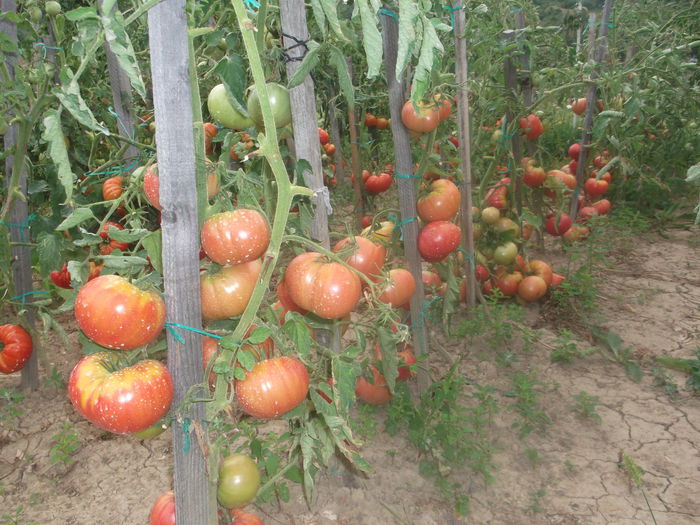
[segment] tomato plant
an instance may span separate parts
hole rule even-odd
[[[236,265],[258,259],[264,254],[268,247],[270,236],[270,231],[267,221],[263,215],[256,210],[240,208],[234,210],[215,214],[206,219],[201,230],[201,241],[202,247],[209,258],[216,263],[223,265]]]
[[[114,228],[118,230],[124,230],[123,226],[114,222],[109,221],[104,224],[103,229],[99,232],[99,236],[106,241],[100,245],[100,253],[104,255],[108,255],[114,250],[119,250],[123,251],[127,250],[129,246],[128,242],[117,241],[112,239],[109,236],[109,229]]]
[[[75,300],[75,315],[78,325],[85,335],[100,345],[108,348],[126,350],[142,346],[152,341],[160,334],[165,322],[165,306],[162,298],[153,291],[143,291],[120,276],[112,275],[100,276],[85,284],[79,291]]]
[[[241,315],[248,304],[262,267],[260,258],[249,262],[221,268],[218,272],[212,273],[207,272],[200,275],[200,288],[202,317],[208,321],[224,319]]]
[[[354,309],[361,296],[361,282],[355,273],[341,264],[325,260],[321,254],[313,252],[308,252],[299,255],[290,262],[285,274],[285,282],[291,298],[297,305],[325,319],[335,319],[342,318]]]
[[[257,464],[247,455],[236,453],[223,458],[219,466],[219,475],[217,489],[217,499],[222,506],[228,509],[242,507],[251,502],[255,497],[260,486],[260,473]]]
[[[78,362],[71,373],[68,384],[69,399],[78,412],[95,425],[110,432],[124,434],[142,431],[154,424],[168,412],[173,398],[173,383],[169,371],[161,362],[149,359],[124,367],[111,352],[98,352],[86,356]]]
[[[13,373],[22,369],[31,356],[33,349],[32,339],[28,332],[21,326],[13,324],[5,324],[0,327],[0,372],[7,374]]]
[[[287,356],[282,356],[257,362],[252,370],[247,372],[245,379],[235,381],[235,391],[237,400],[240,407],[245,413],[258,418],[274,418],[284,414],[299,405],[306,397],[309,385],[309,378],[307,369],[298,359]]]

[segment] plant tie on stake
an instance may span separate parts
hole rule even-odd
[[[223,339],[223,337],[209,332],[191,327],[178,323],[166,322],[165,325],[173,336],[177,341],[183,344],[185,343],[184,339],[178,334],[175,328],[179,328],[217,339]]]
[[[395,217],[391,215],[387,216],[391,221],[395,223],[395,228],[398,228],[401,232],[401,234],[399,240],[403,241],[403,226],[408,223],[415,220],[417,221],[417,217],[414,216],[400,221]]]
[[[286,33],[282,32],[281,35],[289,39],[293,40],[295,44],[283,49],[283,61],[285,64],[289,62],[297,61],[301,62],[304,58],[306,54],[309,50],[307,44],[309,40],[302,40],[295,37]],[[287,52],[298,47],[304,47],[303,54],[297,57],[291,57]]]
[[[449,6],[442,6],[444,10],[445,9],[446,9],[450,11],[451,26],[454,30],[455,20],[455,11],[461,10],[464,9],[464,6],[459,6],[455,7]]]
[[[414,178],[419,179],[423,178],[419,175],[415,174],[397,174],[394,176],[398,179],[410,179]]]
[[[62,47],[52,46],[46,44],[42,42],[32,44],[36,47],[40,47],[42,50],[42,58],[46,60],[47,54],[47,49],[54,50],[60,50],[64,49]]]
[[[38,294],[46,294],[50,293],[48,291],[40,290],[34,290],[12,297],[11,300],[14,300],[21,299],[22,306],[23,304],[24,306],[26,299],[26,297],[31,295]]]
[[[20,239],[23,243],[25,240],[25,230],[29,230],[29,222],[35,219],[37,215],[34,213],[29,216],[20,224],[6,222],[1,220],[0,223],[6,226],[13,227],[20,229]]]
[[[127,128],[120,116],[113,110],[112,106],[109,106],[108,109],[109,114],[116,118],[118,123],[119,124],[120,124],[123,130],[128,137],[133,141],[134,139],[133,131]]]
[[[252,12],[253,11],[259,9],[260,5],[260,3],[256,0],[244,0],[244,2],[248,10]]]
[[[391,17],[398,22],[399,20],[398,16],[395,12],[385,8],[381,8],[378,12],[378,14],[383,14]]]
[[[476,265],[474,255],[474,253],[467,250],[462,247],[458,247],[457,250],[463,253],[465,257],[469,260],[471,269],[475,271]]]

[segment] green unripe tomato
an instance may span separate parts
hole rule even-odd
[[[279,84],[269,82],[266,86],[268,94],[268,98],[271,106],[276,128],[281,128],[291,123],[292,118],[291,113],[289,93],[285,87]],[[252,87],[247,103],[248,112],[253,121],[259,126],[264,126],[262,111],[257,91]]]
[[[207,100],[207,105],[212,118],[216,121],[230,129],[241,130],[251,127],[254,123],[250,118],[244,116],[236,109],[235,109],[230,101],[224,85],[219,84],[210,91]]]
[[[40,22],[42,18],[42,10],[37,6],[32,6],[29,10],[29,15],[31,20],[36,23]]]
[[[219,477],[217,489],[217,497],[220,504],[227,509],[243,507],[252,501],[255,497],[260,485],[260,473],[257,464],[248,456],[236,453],[228,456],[221,462],[219,469]]]
[[[56,16],[61,13],[62,9],[60,3],[54,0],[46,1],[45,9],[47,16]]]

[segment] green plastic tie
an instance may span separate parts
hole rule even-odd
[[[464,6],[453,7],[451,6],[443,6],[442,5],[443,9],[446,9],[450,11],[451,26],[454,30],[455,22],[455,11],[459,10],[464,9]]]
[[[179,328],[193,332],[210,337],[217,339],[223,339],[223,337],[219,335],[215,334],[202,330],[191,327],[178,323],[165,322],[165,326],[177,341],[183,344],[185,343],[184,339],[175,330],[175,328]]]
[[[384,15],[392,17],[395,21],[399,21],[398,15],[393,11],[385,8],[381,8],[380,10],[379,8],[378,14],[384,14]]]
[[[6,222],[4,221],[0,221],[0,224],[20,229],[20,238],[21,242],[25,242],[25,230],[29,230],[29,223],[37,217],[36,213],[34,213],[29,216],[20,224]]]
[[[400,179],[409,179],[416,178],[414,179],[419,179],[423,178],[419,175],[415,174],[397,174],[396,173],[395,178]]]
[[[46,44],[42,42],[32,44],[36,47],[41,47],[42,51],[42,58],[46,60],[47,54],[47,49],[54,50],[60,50],[64,49],[62,47],[52,46]]]
[[[108,109],[109,114],[116,118],[118,123],[119,124],[120,124],[123,130],[128,137],[132,140],[134,140],[133,130],[128,129],[126,125],[124,123],[120,116],[117,112],[116,113],[110,105]]]
[[[15,301],[13,300],[21,299],[21,302],[24,306],[26,299],[26,297],[29,296],[36,294],[47,294],[51,292],[40,290],[34,290],[36,291],[31,291],[12,297],[11,300]]]
[[[183,449],[184,452],[189,452],[191,444],[190,433],[191,420],[189,418],[185,418],[183,422],[182,428],[184,436]]]

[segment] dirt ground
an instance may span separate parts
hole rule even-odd
[[[520,353],[510,368],[499,365],[486,339],[449,341],[433,332],[430,343],[442,344],[447,352],[437,352],[431,366],[435,376],[446,369],[446,355],[466,354],[459,369],[466,377],[495,387],[500,408],[489,430],[496,466],[494,483],[486,485],[482,476],[467,470],[451,474],[465,486],[470,500],[470,515],[460,518],[435,488],[434,481],[418,475],[419,454],[401,434],[391,437],[384,430],[385,408],[376,411],[376,426],[359,432],[365,443],[361,452],[374,469],[368,476],[352,475],[337,462],[319,476],[310,510],[297,487],[293,489],[290,503],[257,509],[267,524],[362,525],[379,522],[389,524],[629,524],[690,525],[700,523],[700,397],[684,389],[685,374],[668,371],[680,390],[673,399],[662,387],[652,385],[653,356],[664,355],[689,358],[700,345],[700,234],[697,229],[679,229],[626,240],[629,249],[610,256],[598,289],[598,313],[603,327],[619,335],[646,372],[639,384],[628,378],[622,365],[596,353],[569,363],[551,363],[550,354],[563,343],[544,307],[528,306],[525,321],[537,329],[533,349]],[[71,407],[64,389],[46,385],[15,404],[24,413],[11,417],[7,401],[0,400],[0,514],[0,525],[146,524],[152,501],[171,485],[171,432],[148,441],[112,435],[84,421]],[[513,388],[512,373],[530,373],[540,382],[538,403],[551,420],[522,439],[512,426],[521,417],[509,407],[514,401],[504,394]],[[81,354],[70,315],[65,320],[73,346],[65,348],[52,339],[43,347],[65,379]],[[54,466],[50,460],[57,433],[70,434],[74,429],[80,441],[71,466]],[[574,408],[582,391],[596,399],[595,414],[583,419]],[[620,463],[625,456],[644,470],[639,488]],[[0,391],[18,386],[19,374],[0,378]],[[582,348],[592,347],[593,340],[573,339]]]

